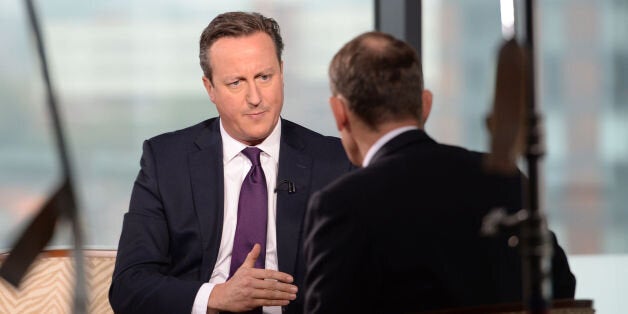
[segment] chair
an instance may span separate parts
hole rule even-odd
[[[419,312],[422,314],[500,314],[523,314],[527,313],[522,303],[509,303],[507,304],[501,304],[447,309],[437,310],[425,312]],[[562,299],[553,301],[551,310],[548,312],[551,314],[591,314],[595,313],[592,300],[584,300]]]
[[[31,267],[18,289],[14,287],[5,281],[0,279],[0,313],[5,314],[71,313],[75,279],[74,272],[74,263],[71,250],[51,250],[41,253]],[[113,313],[108,300],[108,294],[115,262],[116,251],[106,250],[84,250],[86,279],[88,302],[88,312],[96,314],[105,313]],[[1,254],[0,259],[0,265],[6,258],[7,254]]]

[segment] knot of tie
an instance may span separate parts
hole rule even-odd
[[[261,151],[259,148],[255,147],[246,147],[246,148],[242,150],[242,152],[251,162],[254,166],[261,166],[260,157]]]

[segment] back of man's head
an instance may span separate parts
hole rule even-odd
[[[332,92],[335,95],[341,94],[349,103],[350,110],[354,113],[374,130],[381,123],[410,118],[420,121],[422,106],[423,78],[420,60],[415,50],[406,43],[385,33],[377,32],[368,32],[357,37],[346,44],[333,58],[329,70]]]

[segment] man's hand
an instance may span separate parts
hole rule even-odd
[[[297,286],[290,284],[294,281],[291,275],[279,271],[264,269],[258,269],[254,268],[254,264],[260,253],[261,247],[259,244],[255,244],[253,248],[248,254],[244,262],[231,278],[227,282],[214,286],[208,301],[208,313],[215,313],[219,311],[241,312],[262,306],[284,306],[296,298]]]

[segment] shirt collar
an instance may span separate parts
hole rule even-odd
[[[269,136],[261,143],[255,146],[260,149],[276,163],[278,163],[279,155],[279,150],[281,134],[281,118],[280,118]],[[223,148],[223,163],[226,164],[238,155],[247,145],[243,144],[232,137],[225,130],[221,118],[220,121],[220,131]]]
[[[398,135],[407,131],[419,129],[417,126],[404,126],[392,130],[387,133],[381,137],[370,147],[365,156],[361,167],[367,167],[370,163],[375,154],[388,142]]]

